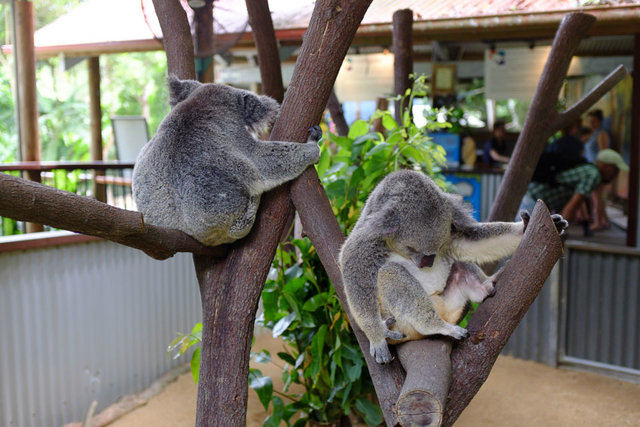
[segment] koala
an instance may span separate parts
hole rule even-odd
[[[347,303],[354,319],[370,340],[370,353],[378,363],[388,363],[393,359],[387,345],[438,334],[460,339],[468,335],[465,329],[456,325],[463,317],[469,302],[480,302],[495,292],[494,284],[495,276],[487,277],[476,264],[495,261],[512,254],[520,243],[529,218],[528,212],[523,213],[523,221],[515,223],[503,222],[479,223],[473,218],[460,197],[442,192],[431,178],[416,171],[404,170],[387,175],[371,193],[355,226],[341,249],[339,260],[343,275]],[[553,219],[557,229],[561,232],[569,225],[557,214]]]
[[[192,236],[203,244],[211,246],[232,242],[247,235],[254,222],[262,193],[293,179],[319,160],[318,141],[323,133],[317,125],[310,129],[307,143],[302,143],[258,140],[251,134],[261,131],[274,122],[279,113],[279,105],[274,99],[220,84],[204,84],[191,80],[181,80],[169,77],[169,92],[172,109],[159,126],[157,133],[142,149],[137,158],[132,177],[133,197],[146,222],[162,227],[178,229]]]

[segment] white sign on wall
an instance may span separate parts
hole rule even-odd
[[[523,100],[531,100],[539,81],[547,58],[551,48],[547,46],[531,48],[526,47],[522,48],[499,48],[492,50],[485,50],[484,72],[485,80],[485,95],[486,99],[502,100],[513,98]]]
[[[348,101],[365,101],[374,100],[380,96],[388,96],[393,93],[393,62],[394,58],[391,53],[348,55],[343,62],[335,83],[335,89],[337,97],[341,102]]]

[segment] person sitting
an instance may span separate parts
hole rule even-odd
[[[508,150],[506,138],[505,122],[500,120],[494,123],[493,135],[491,139],[485,143],[483,153],[485,163],[494,166],[501,164],[505,164],[509,162],[509,157],[507,156]]]
[[[569,222],[573,222],[580,207],[590,196],[591,192],[600,186],[609,183],[616,177],[620,170],[628,171],[629,167],[618,153],[611,149],[604,149],[599,152],[595,159],[595,163],[583,163],[569,169],[556,173],[553,177],[554,184],[550,182],[532,182],[527,189],[524,205],[526,206],[526,201],[534,201],[541,198],[552,211],[559,213]]]
[[[562,136],[551,143],[551,144],[548,148],[548,152],[557,153],[557,154],[569,159],[580,159],[584,158],[584,144],[577,136],[579,129],[579,122],[577,122],[572,125],[565,127],[562,131]]]

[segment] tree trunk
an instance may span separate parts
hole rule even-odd
[[[154,7],[160,24],[163,35],[163,42],[167,58],[168,74],[176,76],[181,79],[195,79],[194,47],[189,24],[186,14],[179,1],[171,0],[153,0]]]
[[[213,57],[215,52],[214,45],[213,8],[214,4],[214,0],[205,0],[204,6],[197,8],[192,8],[194,12],[194,18],[193,22],[194,30],[193,38],[194,48],[194,55],[200,62],[200,67],[197,71],[197,79],[203,83],[212,83],[214,80],[214,70]]]
[[[592,105],[626,75],[626,70],[621,65],[605,78],[600,84],[568,110],[562,113],[557,112],[557,100],[572,58],[581,41],[596,20],[591,14],[573,13],[564,17],[557,32],[523,127],[503,180],[489,215],[489,221],[510,221],[514,219],[521,201],[549,137],[558,130],[574,122]]]
[[[264,282],[275,253],[288,213],[292,208],[285,185],[262,196],[260,212],[248,237],[233,245],[228,257],[218,265],[203,257],[195,256],[195,264],[199,279],[203,304],[203,330],[200,377],[198,393],[197,425],[241,426],[245,424],[248,370],[248,359],[256,309]],[[308,127],[318,123],[344,56],[370,1],[360,0],[342,4],[336,0],[323,0],[316,3],[290,87],[283,102],[280,117],[273,128],[272,139],[306,141]],[[304,182],[309,179],[319,185],[314,169],[310,168],[297,180]],[[323,73],[318,76],[317,69],[322,69]],[[326,196],[322,190],[322,195],[327,204]]]
[[[344,114],[341,103],[339,101],[335,93],[335,90],[332,89],[327,105],[327,109],[329,110],[331,117],[335,125],[337,134],[340,136],[347,136],[349,131],[349,127],[345,119]]]
[[[279,52],[273,24],[267,0],[247,0],[246,4],[254,40],[257,49],[263,93],[281,103],[284,95],[284,90]]]

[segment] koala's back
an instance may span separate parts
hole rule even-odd
[[[137,159],[133,175],[133,190],[137,208],[143,213],[145,221],[162,227],[179,229],[205,243],[212,244],[227,243],[240,237],[228,235],[228,231],[251,203],[252,184],[259,181],[258,171],[238,147],[243,147],[243,140],[251,138],[239,120],[224,120],[224,116],[212,118],[201,111],[205,101],[195,96],[176,106],[162,122],[155,137],[144,146]]]

